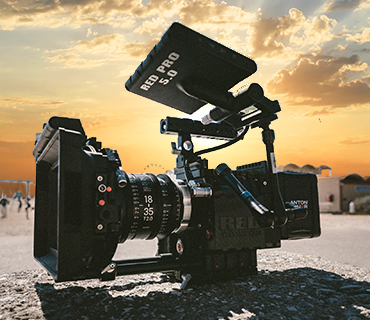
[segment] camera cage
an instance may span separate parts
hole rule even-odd
[[[228,91],[242,80],[255,72],[257,68],[254,61],[178,23],[174,23],[168,30],[126,83],[126,89],[141,96],[164,104],[187,113],[192,113],[207,103],[216,106],[200,121],[195,121],[184,119],[167,118],[161,121],[161,133],[168,134],[178,134],[177,145],[172,144],[172,152],[178,155],[176,164],[177,168],[184,168],[182,175],[176,175],[188,181],[193,181],[190,164],[199,161],[198,155],[225,147],[242,139],[249,128],[259,127],[263,129],[262,136],[266,147],[269,175],[273,177],[272,182],[274,205],[275,211],[271,212],[256,200],[232,175],[231,170],[226,174],[224,169],[219,172],[246,203],[263,226],[284,225],[289,219],[304,218],[306,213],[301,209],[289,204],[289,210],[286,209],[280,193],[273,142],[275,138],[273,130],[269,128],[270,123],[278,118],[276,114],[281,110],[278,101],[272,101],[267,98],[259,84],[253,83],[234,94]],[[222,146],[194,153],[191,139],[193,136],[207,138],[225,139],[231,141]],[[180,171],[175,169],[175,173]]]
[[[126,83],[126,90],[190,114],[209,103],[215,106],[201,121],[168,117],[160,122],[160,133],[178,135],[177,144],[172,142],[172,153],[177,155],[176,166],[174,170],[175,181],[185,185],[184,189],[189,189],[190,193],[184,201],[190,201],[190,197],[205,198],[212,196],[212,189],[203,177],[203,171],[208,168],[206,159],[202,159],[199,155],[228,146],[241,140],[250,128],[262,128],[262,139],[266,147],[267,162],[263,164],[265,174],[270,182],[273,212],[257,201],[226,164],[219,165],[213,172],[226,183],[248,208],[261,228],[273,229],[306,217],[308,211],[291,203],[284,203],[280,191],[274,152],[274,131],[268,127],[277,117],[280,107],[278,101],[272,101],[265,97],[262,88],[257,84],[253,84],[236,94],[231,94],[228,90],[257,70],[254,61],[178,23],[174,23]],[[105,148],[94,138],[87,139],[79,119],[53,117],[48,122],[38,140],[33,153],[36,159],[36,206],[34,242],[34,257],[46,268],[56,281],[64,281],[89,278],[114,279],[117,275],[185,270],[196,271],[202,264],[196,259],[180,259],[169,252],[153,257],[115,261],[111,260],[120,239],[116,234],[99,230],[100,218],[91,219],[91,212],[95,211],[95,203],[106,202],[106,198],[92,198],[100,177],[123,185],[127,183],[127,176],[121,169],[121,163],[117,151]],[[226,144],[205,150],[194,152],[192,137],[226,140]],[[296,238],[318,236],[320,232],[318,216],[311,216],[310,230],[306,236],[304,226],[297,231]],[[250,263],[248,274],[254,273],[256,265],[255,250],[248,250],[239,254]],[[108,165],[115,177],[103,175],[92,178],[89,172],[102,170]],[[112,216],[111,228],[119,228],[119,217]],[[296,237],[284,227],[282,232],[286,239]],[[192,276],[182,274],[183,288]],[[84,261],[86,267],[80,268],[86,251],[86,259],[93,259],[92,263]],[[188,220],[184,222],[179,233],[186,229]],[[317,205],[313,199],[313,211],[318,211]],[[83,188],[84,200],[79,199]],[[89,150],[90,157],[82,150]],[[77,232],[78,225],[84,226]],[[116,197],[115,202],[123,201]],[[92,168],[93,159],[96,167]],[[184,218],[190,220],[189,215]]]

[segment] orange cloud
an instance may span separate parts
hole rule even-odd
[[[283,95],[283,100],[290,105],[301,105],[324,106],[331,108],[321,109],[321,114],[334,111],[335,108],[341,108],[356,105],[369,105],[370,87],[366,82],[366,78],[345,82],[345,73],[350,72],[363,71],[367,65],[360,62],[358,56],[354,55],[348,58],[344,57],[335,59],[319,59],[315,62],[308,58],[304,58],[300,59],[296,67],[292,70],[281,70],[272,77],[267,84],[267,88],[271,93]]]
[[[59,50],[57,51],[45,52],[46,54],[61,53],[47,58],[51,63],[61,63],[64,68],[91,68],[98,67],[109,62],[119,60],[137,60],[144,59],[147,54],[158,41],[158,39],[152,39],[147,42],[127,42],[122,34],[111,34],[107,35],[97,36],[91,40],[80,40],[73,46],[67,49]],[[92,55],[98,57],[95,59],[90,58]]]
[[[0,12],[0,28],[4,30],[12,30],[16,27],[21,25],[36,26],[42,26],[51,28],[55,28],[67,25],[75,27],[79,27],[85,24],[92,24],[107,25],[124,28],[131,27],[135,24],[134,17],[146,18],[157,14],[161,14],[167,17],[171,17],[176,14],[181,7],[184,6],[185,0],[170,0],[166,1],[158,0],[151,0],[145,5],[139,0],[113,0],[109,1],[91,0],[40,1],[17,0],[19,1],[2,1],[2,9]]]
[[[117,125],[123,121],[130,121],[129,117],[122,115],[113,114],[109,113],[105,114],[100,112],[84,112],[64,111],[61,112],[44,112],[40,115],[45,119],[49,120],[48,119],[54,116],[73,118],[80,119],[83,124],[84,128],[94,129],[101,128],[107,125],[113,126]]]
[[[98,36],[91,40],[81,40],[77,42],[76,48],[82,51],[88,50],[91,53],[101,54],[102,53],[107,53],[107,52],[120,50],[125,43],[123,35],[117,34],[111,34],[107,35]]]
[[[304,52],[321,51],[320,44],[330,41],[336,36],[331,32],[337,23],[335,19],[332,19],[324,15],[309,19],[305,17],[302,11],[293,8],[289,10],[289,14],[278,18],[263,18],[261,14],[259,19],[250,25],[248,33],[250,34],[248,41],[248,46],[251,50],[252,54],[254,58],[262,57],[273,58],[281,57],[285,58],[289,57],[295,59],[304,49]]]
[[[184,5],[178,13],[183,24],[190,26],[195,27],[199,30],[209,29],[213,30],[238,29],[242,26],[246,27],[251,22],[255,19],[255,14],[243,10],[242,8],[234,6],[230,6],[223,0],[219,5],[213,0],[197,0],[193,1],[184,1]]]
[[[55,28],[65,25],[70,25],[76,27],[86,24],[106,24],[124,27],[132,26],[133,20],[128,17],[118,16],[130,14],[145,7],[140,0],[124,0],[120,1],[116,0],[110,1],[88,0],[48,1],[36,1],[20,0],[18,1],[2,1],[2,9],[0,12],[0,27],[4,30],[13,30],[16,26],[23,25],[34,25]]]
[[[19,97],[11,97],[7,98],[4,98],[0,99],[0,108],[5,108],[10,106],[10,105],[14,108],[15,105],[24,105],[22,106],[29,105],[36,105],[51,106],[55,106],[65,104],[65,102],[61,101],[48,101],[32,99],[27,99]]]
[[[330,115],[334,113],[336,111],[331,107],[326,107],[322,108],[315,108],[314,110],[306,112],[305,116],[312,117],[314,117],[324,115]]]
[[[156,33],[158,37],[162,34],[158,34],[158,29],[162,31],[163,27],[168,27],[169,23],[163,18],[161,17],[157,17],[159,18],[154,18],[150,20],[145,20],[139,27],[134,30],[135,33],[143,34],[144,33],[148,33],[152,35]]]
[[[87,59],[83,58],[79,55],[73,52],[68,52],[64,54],[61,54],[47,58],[50,62],[55,63],[60,63],[64,65],[64,67],[69,68],[91,68],[100,66],[104,64],[105,60],[106,59]]]
[[[161,23],[165,19],[171,19],[179,14],[182,21],[189,26],[205,26],[209,29],[218,30],[231,27],[236,28],[250,21],[255,15],[245,11],[239,7],[228,5],[223,1],[219,4],[214,0],[150,0],[145,6],[141,0],[112,0],[108,1],[92,0],[44,1],[37,1],[20,0],[16,1],[4,1],[0,13],[0,29],[7,30],[12,30],[18,26],[24,25],[29,26],[42,26],[52,28],[56,28],[67,25],[74,27],[80,27],[85,24],[96,24],[124,28],[133,27],[135,23],[135,18],[150,19],[144,22],[134,31],[140,33],[149,31],[152,35],[156,28],[161,33],[169,24]]]
[[[338,142],[341,144],[345,144],[349,145],[356,144],[365,144],[370,143],[370,136],[366,136],[360,135],[362,136],[356,136],[350,137],[344,140]]]

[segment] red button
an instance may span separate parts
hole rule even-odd
[[[206,235],[206,238],[209,240],[211,238],[211,234],[209,230],[207,230],[205,231]]]

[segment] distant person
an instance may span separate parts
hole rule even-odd
[[[19,213],[22,207],[22,203],[21,198],[22,195],[21,192],[16,192],[14,196],[13,195],[13,199],[18,199],[19,204],[18,207],[18,213]]]
[[[352,201],[350,202],[349,203],[349,213],[352,214],[356,213],[355,203],[356,202]]]
[[[1,209],[2,217],[0,218],[6,218],[7,216],[7,204],[9,204],[9,201],[4,197],[3,196],[0,200]]]
[[[18,213],[19,213],[22,207],[22,202],[20,198],[18,198],[19,205],[18,206]]]
[[[26,206],[25,211],[26,209],[26,217],[28,221],[29,219],[29,213],[28,211],[31,206],[29,202],[30,199],[27,197],[25,200]]]

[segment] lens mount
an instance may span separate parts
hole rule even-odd
[[[183,214],[182,219],[179,226],[176,230],[173,231],[173,233],[180,233],[187,229],[188,226],[191,218],[192,207],[191,202],[191,196],[188,185],[183,181],[181,180],[175,180],[176,184],[181,191],[183,200]]]

